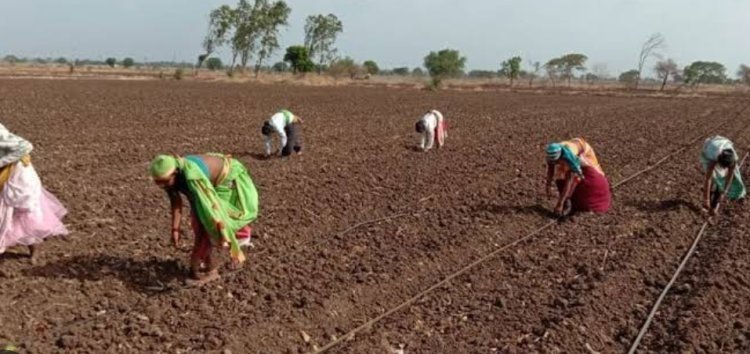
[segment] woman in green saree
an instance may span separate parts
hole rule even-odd
[[[246,260],[240,246],[249,244],[251,233],[250,224],[257,218],[258,208],[258,194],[247,170],[243,164],[227,155],[215,154],[203,154],[183,156],[158,155],[151,164],[150,173],[156,184],[164,188],[169,195],[172,215],[172,239],[175,246],[179,246],[182,205],[181,194],[187,196],[191,209],[191,223],[195,236],[195,242],[191,258],[191,285],[201,285],[219,278],[218,266],[211,257],[213,246],[218,245],[229,248],[233,265],[237,266]]]

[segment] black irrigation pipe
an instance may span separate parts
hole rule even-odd
[[[314,350],[315,354],[325,352],[344,341],[353,339],[357,333],[371,326],[394,313],[412,304],[424,296],[437,289],[459,276],[490,259],[498,254],[523,242],[533,237],[557,223],[558,219],[549,222],[526,235],[510,243],[498,248],[448,276],[396,306],[392,308],[380,315],[369,320],[363,324],[351,330],[344,335],[330,342],[324,346]],[[664,162],[669,158],[685,150],[693,143],[708,134],[712,131],[728,124],[732,119],[746,110],[750,105],[749,103],[732,117],[718,127],[710,129],[708,133],[704,133],[692,139],[683,146],[669,154],[652,165],[619,182],[611,188],[614,189],[639,176],[652,170]]]

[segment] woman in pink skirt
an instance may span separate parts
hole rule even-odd
[[[67,212],[55,196],[44,189],[38,176],[32,165],[29,154],[33,147],[28,141],[8,131],[4,126],[0,123],[0,254],[4,253],[7,248],[20,245],[27,246],[33,263],[35,254],[34,245],[40,243],[45,237],[60,235],[66,235],[68,232],[61,220]]]

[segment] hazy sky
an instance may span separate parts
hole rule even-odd
[[[383,67],[418,66],[429,51],[448,47],[460,50],[468,59],[468,69],[497,69],[501,60],[514,55],[543,62],[554,56],[570,52],[580,52],[589,56],[589,64],[606,63],[610,73],[615,74],[635,66],[640,45],[651,33],[661,32],[667,40],[666,55],[673,58],[682,66],[694,60],[712,60],[724,63],[732,77],[740,63],[750,63],[750,1],[741,0],[447,0],[288,0],[292,13],[289,27],[282,31],[282,47],[303,42],[304,18],[311,14],[334,13],[344,22],[344,32],[337,41],[340,53],[361,60],[373,59]],[[207,24],[207,15],[211,9],[223,4],[235,5],[233,0],[0,0],[0,55],[13,54],[22,56],[67,57],[103,59],[109,56],[122,57],[131,56],[138,60],[175,60],[195,61]],[[225,59],[229,49],[222,49],[220,55]],[[272,61],[279,60],[281,49]]]

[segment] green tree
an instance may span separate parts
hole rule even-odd
[[[114,68],[116,64],[117,61],[116,58],[110,57],[105,60],[105,63],[112,68]]]
[[[721,84],[726,82],[727,79],[725,66],[717,62],[697,61],[692,63],[683,70],[683,74],[684,82],[693,86],[703,83],[708,84]]]
[[[126,68],[128,68],[132,67],[135,63],[133,59],[129,57],[128,57],[122,60],[122,66]]]
[[[239,0],[237,6],[234,10],[234,32],[230,41],[232,50],[232,68],[234,68],[238,57],[240,62],[239,67],[244,70],[256,49],[258,40],[261,34],[261,18],[260,11],[264,3],[257,1],[251,4],[248,0]]]
[[[556,77],[567,81],[570,87],[570,82],[574,75],[574,71],[581,71],[585,70],[585,63],[588,58],[584,54],[572,53],[571,54],[567,54],[560,57],[549,60],[544,66],[547,71],[550,78],[554,84]]]
[[[320,73],[324,66],[330,63],[335,59],[337,50],[334,46],[338,34],[343,32],[343,23],[332,13],[327,15],[314,15],[310,16],[306,19],[305,32],[305,45],[308,49],[311,58],[318,58],[318,69]]]
[[[450,49],[445,49],[437,52],[430,52],[424,59],[424,65],[427,69],[432,79],[432,83],[433,87],[438,88],[443,79],[460,75],[463,71],[465,65],[466,59],[460,55],[459,51]]]
[[[212,57],[206,60],[206,66],[209,70],[213,71],[218,70],[222,70],[223,68],[223,64],[220,58],[214,57]]]
[[[284,61],[289,63],[294,73],[304,73],[312,71],[314,69],[315,65],[310,58],[308,50],[306,46],[297,45],[295,46],[291,46],[287,48],[284,58]]]
[[[412,76],[421,77],[425,75],[425,73],[423,69],[419,67],[415,67],[411,72]]]
[[[277,1],[269,4],[266,0],[255,0],[261,4],[256,16],[259,16],[259,26],[260,33],[258,47],[259,49],[255,67],[255,76],[257,77],[260,69],[264,60],[268,58],[280,47],[279,42],[279,31],[280,27],[288,25],[288,20],[291,10],[284,1]]]
[[[622,73],[619,75],[618,80],[620,82],[627,85],[635,85],[638,79],[639,75],[639,73],[637,69],[633,69]]]
[[[227,37],[236,21],[237,12],[228,5],[223,5],[218,8],[211,11],[209,18],[208,32],[203,40],[202,45],[204,53],[198,56],[197,68],[200,68],[205,60],[213,54],[216,50],[227,42]]]
[[[501,67],[500,73],[504,76],[510,78],[510,85],[512,86],[514,82],[519,76],[521,69],[521,63],[522,59],[518,56],[516,56],[502,62]]]
[[[675,78],[679,73],[678,66],[672,59],[668,59],[664,61],[660,61],[655,65],[654,70],[657,74],[658,78],[662,80],[660,91],[663,91],[670,77]]]
[[[737,75],[742,83],[747,84],[745,85],[750,85],[750,66],[745,65],[741,64],[738,70]]]
[[[65,58],[63,57],[59,57],[53,61],[57,64],[67,64],[68,62],[69,61]]]
[[[377,75],[380,71],[379,67],[376,62],[375,62],[371,60],[368,60],[363,63],[363,66],[367,73],[371,75]]]

